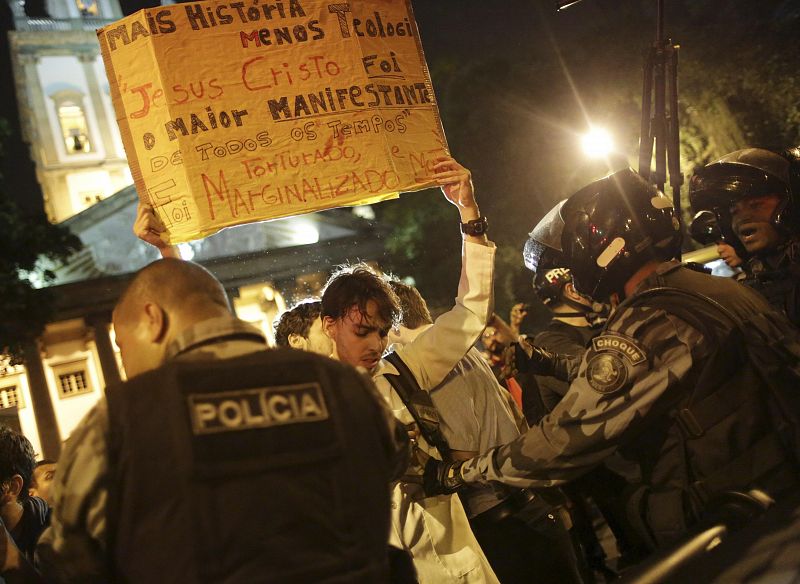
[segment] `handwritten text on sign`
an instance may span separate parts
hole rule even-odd
[[[334,3],[329,0],[290,0],[265,3],[253,0],[246,2],[196,2],[140,11],[98,31],[123,140],[139,195],[154,206],[167,227],[171,243],[203,237],[227,226],[305,213],[326,208],[374,202],[431,186],[432,161],[447,148],[409,0],[368,0]]]

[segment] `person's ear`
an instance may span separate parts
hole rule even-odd
[[[22,490],[23,484],[23,480],[20,474],[15,474],[8,480],[6,484],[7,486],[4,495],[8,496],[12,500],[17,500]]]
[[[167,314],[157,303],[149,302],[144,305],[144,309],[146,318],[147,336],[148,340],[155,343],[160,342],[166,335],[169,323]]]
[[[563,291],[566,297],[571,300],[578,300],[582,298],[578,295],[574,288],[573,282],[569,282],[564,285]]]
[[[330,340],[335,341],[335,328],[336,320],[329,316],[323,316],[322,319],[322,325],[323,331]]]
[[[288,335],[287,341],[290,347],[295,349],[304,350],[306,349],[307,341],[302,335],[296,333],[292,333]]]

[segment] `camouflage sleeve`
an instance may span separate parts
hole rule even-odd
[[[108,562],[106,556],[106,513],[108,470],[107,438],[109,425],[106,398],[101,398],[74,430],[65,445],[58,463],[53,492],[54,502],[50,526],[41,536],[36,548],[36,566],[48,582],[85,584],[109,581],[105,572]]]
[[[657,309],[634,306],[616,315],[606,331],[594,339],[592,345],[582,358],[578,375],[561,401],[552,412],[515,441],[492,450],[465,463],[461,470],[466,482],[484,482],[495,481],[518,487],[548,487],[572,480],[596,466],[616,450],[637,429],[659,399],[682,379],[691,368],[694,358],[693,352],[703,341],[701,334],[684,322]]]
[[[515,358],[516,368],[520,371],[528,371],[554,377],[559,380],[566,382],[570,382],[577,377],[582,359],[582,353],[575,355],[558,353],[537,345],[530,338],[521,338],[520,343],[512,346],[518,347]]]

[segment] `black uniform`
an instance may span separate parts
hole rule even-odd
[[[795,239],[783,247],[772,257],[754,257],[748,260],[745,267],[746,278],[742,282],[761,293],[774,308],[785,313],[790,321],[796,326],[800,327],[800,239]]]
[[[310,353],[281,349],[216,361],[176,361],[107,390],[111,434],[109,454],[113,487],[109,496],[109,549],[113,551],[113,572],[121,582],[351,583],[371,584],[388,581],[389,485],[398,468],[395,437],[390,434],[381,400],[367,378],[350,367]]]
[[[535,336],[533,341],[535,345],[561,355],[579,356],[584,353],[589,342],[600,332],[600,328],[572,326],[553,318],[548,324],[546,328]],[[544,411],[537,413],[526,408],[525,415],[530,425],[535,424],[555,407],[569,388],[569,384],[552,376],[535,376],[536,382]]]

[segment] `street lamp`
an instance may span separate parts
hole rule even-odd
[[[585,154],[589,157],[595,159],[608,157],[614,150],[613,140],[610,133],[604,128],[593,127],[581,137],[581,144]]]

